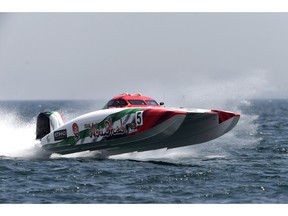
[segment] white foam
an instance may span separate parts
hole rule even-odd
[[[35,121],[29,122],[24,122],[18,117],[16,113],[1,110],[0,113],[1,118],[0,121],[0,132],[1,136],[0,141],[0,155],[8,157],[33,157],[40,152],[39,151],[38,144],[35,139]]]

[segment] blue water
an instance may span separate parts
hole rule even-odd
[[[41,155],[41,149],[35,139],[35,118],[37,114],[47,108],[60,111],[66,121],[78,115],[100,108],[104,103],[95,101],[0,101],[0,133],[1,137],[0,146],[0,203],[119,203],[186,203],[190,204],[203,203],[288,203],[288,106],[288,100],[254,100],[239,102],[236,107],[241,116],[239,123],[232,131],[216,140],[203,144],[170,150],[160,150],[114,156],[104,159],[97,158],[96,152],[86,152],[63,156],[55,154],[48,158]]]

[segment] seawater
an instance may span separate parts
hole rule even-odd
[[[288,116],[288,100],[252,100],[239,102],[233,111],[241,112],[241,117],[239,123],[233,130],[218,139],[202,144],[181,148],[168,150],[164,149],[139,153],[132,153],[113,156],[104,159],[98,158],[96,152],[85,152],[62,156],[55,154],[48,158],[41,155],[41,149],[35,138],[35,120],[38,113],[46,109],[60,111],[66,121],[84,113],[100,109],[104,102],[96,101],[0,101],[0,203],[55,204],[71,204],[75,203],[84,204],[133,203],[184,204],[269,203],[288,203]]]

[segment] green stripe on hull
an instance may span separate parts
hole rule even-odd
[[[71,136],[57,143],[47,144],[46,143],[45,148],[49,149],[50,148],[61,147],[71,145],[75,145],[80,140],[90,136],[90,129],[86,129],[82,131],[80,131],[80,138],[77,142],[74,136]],[[126,109],[116,113],[111,114],[101,121],[102,122],[97,123],[97,124],[100,130],[101,129],[105,128],[105,122],[106,120],[110,120],[113,122],[115,122],[127,115],[136,113],[136,112],[144,110],[141,108],[136,108],[134,109]],[[89,123],[91,122],[86,122]]]

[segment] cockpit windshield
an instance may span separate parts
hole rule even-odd
[[[118,99],[116,100],[110,100],[106,105],[104,108],[119,107],[123,107],[128,105],[128,103],[123,99]]]
[[[160,105],[154,100],[146,100],[145,102],[149,105],[156,106]]]
[[[146,105],[144,101],[142,100],[128,100],[131,105]]]

